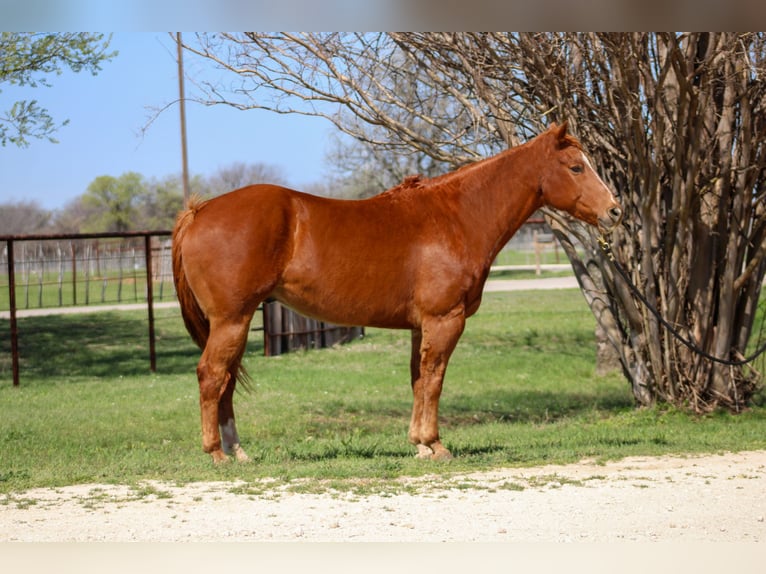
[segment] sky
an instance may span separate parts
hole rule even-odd
[[[179,106],[174,104],[159,115],[143,135],[141,130],[152,114],[151,108],[160,108],[178,99],[176,48],[173,38],[165,32],[121,32],[113,34],[110,48],[120,53],[104,65],[96,77],[87,72],[71,73],[48,77],[53,87],[22,88],[0,85],[0,109],[6,110],[18,99],[35,99],[59,122],[70,121],[55,134],[60,143],[31,139],[29,147],[21,148],[11,144],[0,148],[0,204],[31,199],[47,210],[59,209],[84,192],[91,181],[101,175],[117,176],[133,170],[148,178],[180,175],[182,167]],[[261,110],[240,111],[226,106],[205,106],[187,101],[186,110],[188,159],[190,175],[210,175],[220,168],[236,162],[269,164],[280,168],[290,186],[299,189],[320,181],[328,170],[325,154],[330,137],[336,130],[328,120],[298,115],[283,115]],[[199,66],[185,53],[184,62],[187,73],[196,74]],[[194,87],[187,81],[185,85],[187,99],[193,95]]]

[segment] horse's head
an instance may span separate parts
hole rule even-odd
[[[567,126],[566,122],[559,126],[554,125],[541,135],[545,137],[548,154],[540,181],[540,189],[545,205],[564,211],[585,222],[598,227],[601,232],[610,232],[620,223],[623,213],[613,194],[594,170],[577,139],[567,133]]]

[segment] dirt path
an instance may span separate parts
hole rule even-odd
[[[89,485],[50,489],[39,489],[0,498],[0,541],[379,541],[482,541],[607,542],[616,541],[765,542],[766,534],[766,451],[741,453],[684,458],[632,458],[600,466],[585,462],[574,465],[502,470],[486,473],[409,480],[407,491],[360,496],[345,493],[301,494],[265,485],[247,494],[240,485],[229,483],[203,483],[182,487],[152,482],[139,491],[117,486]]]

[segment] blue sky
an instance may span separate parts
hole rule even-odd
[[[119,51],[119,56],[104,64],[99,75],[66,73],[50,77],[52,87],[26,88],[0,86],[0,109],[6,109],[17,99],[36,99],[59,122],[69,118],[69,123],[56,133],[59,144],[34,139],[27,148],[0,147],[0,203],[33,199],[46,209],[58,209],[85,191],[89,183],[100,174],[118,176],[127,171],[136,171],[147,177],[162,177],[181,173],[180,121],[178,105],[173,105],[159,116],[142,136],[140,131],[152,113],[148,109],[161,107],[178,99],[176,48],[172,38],[166,32],[125,32],[113,34],[111,48]],[[299,115],[281,115],[260,110],[240,111],[224,106],[207,107],[188,102],[186,107],[189,168],[191,174],[210,175],[219,168],[236,162],[272,164],[281,168],[290,185],[299,189],[321,180],[326,170],[325,149],[335,128],[327,120]],[[200,64],[192,64],[189,54],[184,55],[187,72],[195,73]],[[186,97],[193,96],[193,86],[186,81]]]

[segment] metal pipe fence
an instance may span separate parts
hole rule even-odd
[[[134,303],[146,301],[147,253],[146,241],[149,241],[152,283],[155,299],[159,301],[175,300],[172,275],[170,232],[153,231],[118,235],[0,236],[0,265],[9,271],[4,280],[0,277],[0,310],[10,310],[10,273],[12,260],[15,277],[16,309],[30,309],[101,304]]]
[[[172,273],[170,230],[117,233],[38,235],[16,235],[0,236],[0,264],[8,271],[0,281],[0,311],[8,311],[10,327],[13,385],[19,386],[18,311],[23,310],[102,304],[145,303],[148,314],[150,369],[156,371],[155,335],[153,306],[155,301],[175,301]]]

